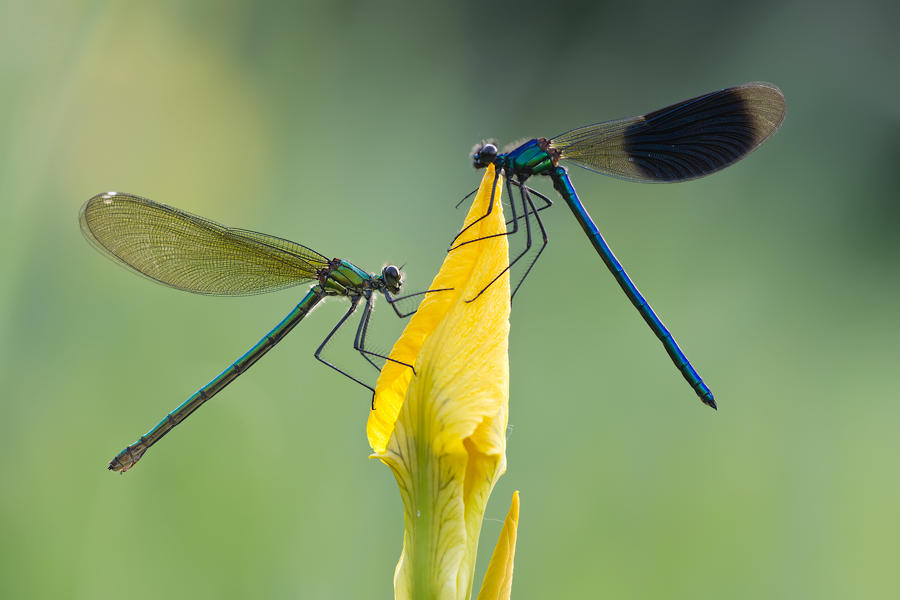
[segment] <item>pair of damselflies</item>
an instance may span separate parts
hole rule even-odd
[[[254,347],[163,419],[158,425],[111,460],[109,470],[125,472],[155,443],[256,362],[298,324],[314,306],[328,296],[347,297],[352,305],[314,353],[317,359],[364,386],[371,387],[321,357],[321,351],[362,302],[364,306],[353,347],[376,367],[372,358],[388,359],[364,348],[375,295],[382,293],[401,317],[392,297],[400,293],[402,282],[398,268],[386,266],[380,275],[369,274],[344,260],[329,259],[304,246],[269,235],[226,227],[180,210],[137,196],[112,192],[95,196],[83,206],[80,217],[83,233],[95,247],[129,269],[165,285],[190,292],[213,295],[240,295],[264,293],[308,282],[317,282],[292,312]],[[540,247],[526,269],[523,281],[549,240],[539,213],[553,202],[524,183],[532,176],[548,176],[620,286],[665,347],[673,362],[704,403],[716,409],[714,397],[663,324],[621,266],[581,202],[560,159],[593,171],[634,182],[654,183],[687,181],[708,175],[733,164],[753,151],[779,128],[786,112],[783,94],[770,83],[751,83],[706,94],[644,115],[579,128],[552,138],[536,138],[501,154],[493,143],[477,145],[473,156],[475,168],[496,165],[495,190],[503,174],[513,212],[509,234],[517,233],[520,221],[524,222],[526,248],[509,263],[512,267],[532,248],[532,219],[541,233]],[[522,213],[518,216],[512,188],[518,188],[518,203]],[[532,196],[544,202],[537,207]]]

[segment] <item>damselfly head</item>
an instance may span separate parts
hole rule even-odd
[[[401,289],[402,281],[400,271],[395,265],[388,265],[383,268],[382,274],[382,278],[387,289],[393,294],[399,294]]]
[[[476,170],[482,168],[486,167],[493,162],[497,155],[497,148],[495,140],[484,140],[474,146],[470,155],[473,160],[473,165]]]

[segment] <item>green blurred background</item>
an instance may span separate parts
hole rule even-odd
[[[718,413],[701,405],[608,273],[564,205],[544,213],[553,240],[512,308],[509,466],[487,511],[490,519],[504,518],[514,489],[523,496],[513,598],[891,598],[900,596],[900,475],[897,464],[900,267],[900,84],[897,4],[877,1],[492,3],[200,1],[12,1],[0,6],[0,573],[1,598],[390,598],[403,527],[399,495],[389,469],[369,459],[364,430],[370,398],[361,388],[314,361],[311,354],[346,305],[333,301],[123,477],[105,471],[109,459],[252,345],[294,306],[304,289],[239,299],[206,298],[158,287],[106,261],[81,238],[76,212],[91,195],[111,189],[136,193],[233,225],[289,238],[376,272],[388,261],[406,265],[410,289],[427,287],[464,215],[453,205],[480,182],[466,155],[485,136],[508,142],[656,109],[705,92],[754,80],[773,81],[787,97],[788,113],[782,131],[750,158],[714,177],[674,186],[633,185],[572,168],[574,183],[619,257],[717,396]],[[482,535],[478,582],[502,524],[489,519]],[[382,303],[378,321],[401,326]]]

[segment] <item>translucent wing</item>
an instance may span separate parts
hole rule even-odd
[[[228,228],[212,221],[148,199],[128,194],[111,192],[93,197],[80,209],[80,221],[83,233],[89,242],[110,258],[139,274],[170,287],[194,293],[210,295],[248,295],[269,292],[293,286],[316,279],[316,271],[329,263],[325,257],[306,247],[280,238],[245,230]]]
[[[756,82],[721,90],[678,103],[645,115],[601,123],[570,131],[550,140],[550,145],[561,152],[561,157],[585,168],[618,178],[640,182],[676,182],[703,177],[733,164],[753,151],[779,128],[784,118],[786,107],[783,95],[777,87],[768,83]]]

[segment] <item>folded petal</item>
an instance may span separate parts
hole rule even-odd
[[[389,361],[376,386],[375,407],[367,431],[377,457],[392,469],[400,487],[406,527],[403,552],[395,574],[395,598],[463,600],[470,598],[478,538],[485,508],[492,488],[505,469],[505,431],[507,423],[509,382],[508,351],[510,297],[506,227],[500,200],[501,180],[490,167],[467,218],[465,227],[430,289],[447,289],[429,294],[391,354],[392,358],[415,365],[415,370]]]
[[[509,600],[511,592],[519,510],[519,495],[516,491],[513,496],[512,503],[490,562],[480,591],[477,600]]]
[[[487,170],[472,206],[464,222],[464,232],[455,243],[456,249],[450,252],[428,290],[445,290],[428,293],[392,350],[377,382],[373,409],[368,420],[367,433],[370,444],[377,455],[384,452],[413,374],[406,364],[412,364],[418,368],[419,355],[425,340],[446,317],[451,308],[476,295],[498,274],[508,266],[508,246],[506,236],[499,236],[465,244],[505,230],[501,201],[502,177],[495,177],[493,164]],[[484,294],[492,298],[482,298],[469,304],[475,310],[463,312],[463,322],[443,332],[443,340],[465,345],[465,339],[453,339],[453,335],[468,335],[479,331],[482,316],[489,313],[498,296],[509,295],[508,272],[491,285]],[[506,318],[494,318],[493,322],[502,323],[505,329],[496,329],[494,339],[508,337],[509,301],[505,306]],[[468,395],[475,392],[471,379],[460,383]],[[456,348],[461,360],[474,349]],[[482,219],[491,204],[492,193],[494,197],[491,215]],[[455,374],[465,369],[466,364],[459,364],[453,369]],[[446,376],[438,385],[447,383]],[[508,371],[508,360],[503,368]]]

